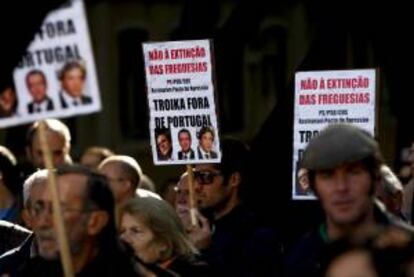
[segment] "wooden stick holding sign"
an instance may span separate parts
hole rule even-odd
[[[187,165],[187,172],[188,176],[189,194],[189,206],[191,223],[193,227],[196,226],[197,226],[196,209],[197,209],[196,205],[194,189],[194,174],[191,165]]]
[[[57,235],[58,241],[60,248],[61,259],[65,277],[74,277],[72,262],[69,247],[68,238],[67,238],[64,224],[62,214],[56,183],[55,173],[53,172],[54,168],[50,151],[47,141],[46,134],[46,125],[44,121],[41,121],[39,125],[39,137],[46,167],[49,171],[48,178],[49,189],[51,193],[52,199],[53,211],[53,215],[54,225],[57,231]]]

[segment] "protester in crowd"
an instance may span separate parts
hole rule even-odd
[[[271,276],[277,274],[280,269],[281,254],[282,250],[280,239],[274,230],[265,227],[255,214],[246,207],[243,202],[243,193],[247,184],[247,177],[246,173],[249,154],[247,147],[239,141],[232,139],[226,139],[221,143],[222,151],[222,159],[220,163],[197,164],[194,168],[196,202],[202,214],[196,212],[198,223],[194,226],[187,227],[194,244],[198,247],[206,261],[223,276]],[[182,178],[189,178],[185,174]]]
[[[26,226],[30,229],[37,225],[37,221],[39,218],[34,210],[38,202],[39,204],[46,189],[48,177],[48,171],[44,169],[37,171],[28,177],[24,183],[23,188],[23,206],[22,217]],[[7,274],[10,276],[15,276],[24,263],[26,263],[30,258],[35,256],[38,254],[37,245],[34,241],[34,234],[31,234],[21,245],[7,252],[0,257],[0,274]]]
[[[20,182],[19,174],[18,170],[16,166],[17,164],[16,159],[10,150],[5,147],[0,145],[0,220],[3,220],[15,223],[18,223],[20,218],[20,209],[22,190],[22,186]]]
[[[215,135],[213,128],[208,126],[204,126],[206,127],[201,128],[198,135],[199,142],[199,146],[197,147],[198,157],[200,159],[215,159],[218,157],[217,153],[213,150]]]
[[[414,147],[414,143],[413,143],[410,149],[408,160],[410,165],[411,173],[411,177],[404,187],[403,200],[403,205],[402,210],[409,223],[413,224],[414,220],[413,203],[414,205],[413,197],[414,199]]]
[[[141,176],[141,179],[139,183],[138,188],[152,192],[156,193],[156,188],[155,184],[148,175],[147,175],[143,173]],[[139,193],[138,190],[137,193]]]
[[[137,196],[144,197],[154,197],[159,198],[159,196],[153,192],[137,188],[141,180],[142,172],[141,168],[136,160],[130,156],[120,155],[114,155],[104,160],[97,169],[108,178],[111,189],[114,195],[117,207],[128,200]]]
[[[53,165],[56,167],[64,164],[68,164],[72,163],[72,159],[70,155],[71,141],[71,136],[68,128],[62,121],[55,119],[47,119],[42,121],[46,126],[46,139],[51,153]],[[27,139],[26,152],[28,160],[29,160],[34,168],[43,168],[45,167],[43,155],[43,151],[41,147],[39,133],[39,126],[41,121],[35,121],[29,129],[27,135]]]
[[[26,76],[26,85],[29,92],[33,100],[27,104],[27,112],[30,114],[36,113],[40,113],[46,111],[52,111],[54,108],[54,104],[51,98],[47,96],[47,91],[48,87],[47,80],[45,74],[40,70],[35,69],[28,72]]]
[[[108,184],[106,178],[83,167],[73,165],[58,168],[56,178],[59,197],[62,207],[62,215],[66,230],[74,273],[78,276],[137,276],[130,261],[121,250],[118,242],[114,216],[114,200]],[[48,188],[41,194],[40,198],[31,209],[32,216],[37,218],[32,224],[36,239],[39,255],[30,259],[22,268],[18,276],[62,276],[62,271],[59,259],[60,248],[57,240],[56,227],[52,218],[52,196]]]
[[[353,238],[341,239],[332,243],[328,247],[326,258],[322,264],[323,277],[346,277],[355,276],[374,277],[381,276],[406,277],[413,276],[414,262],[414,251],[412,237],[398,229],[392,227],[383,229],[381,228],[369,233],[363,234],[357,238]]]
[[[406,220],[404,215],[402,213],[403,189],[402,185],[398,178],[393,172],[387,165],[382,165],[380,168],[380,178],[381,178],[380,182],[375,194],[378,199],[384,204],[387,210],[396,216],[402,218],[400,219]]]
[[[137,260],[137,263],[143,271],[149,271],[155,274],[154,276],[212,276],[206,263],[199,261],[196,256],[198,252],[189,239],[179,218],[172,207],[163,200],[152,198],[136,199],[129,200],[121,210],[121,222],[120,233],[121,239],[130,245]]]
[[[61,70],[59,77],[61,84],[61,90],[59,94],[61,105],[63,109],[74,107],[78,107],[83,105],[87,105],[92,103],[92,98],[85,94],[86,68],[80,61],[70,61],[65,64]]]
[[[303,236],[287,255],[286,264],[286,276],[321,276],[320,265],[326,254],[326,248],[329,243],[338,239],[352,237],[362,232],[374,229],[378,226],[395,226],[407,232],[413,232],[413,229],[402,221],[388,213],[374,201],[374,194],[380,182],[380,168],[382,160],[377,142],[365,131],[354,126],[343,124],[335,124],[329,126],[319,133],[319,135],[310,141],[303,155],[301,166],[307,169],[310,185],[318,198],[326,217],[325,221],[317,229]]]
[[[160,196],[166,201],[173,207],[175,207],[177,194],[177,184],[179,180],[178,178],[172,177],[174,178],[169,178],[161,184],[159,191]]]
[[[97,146],[94,146],[87,148],[82,155],[80,160],[80,164],[81,164],[92,169],[93,169],[97,170],[100,163],[107,158],[114,155],[114,152],[109,149],[109,148]]]

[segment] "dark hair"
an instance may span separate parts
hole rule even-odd
[[[107,224],[103,229],[98,238],[99,247],[110,249],[117,247],[117,235],[114,211],[115,209],[115,204],[114,197],[110,189],[107,178],[103,175],[96,172],[86,167],[79,165],[64,165],[57,168],[57,176],[60,176],[68,174],[77,174],[85,176],[87,178],[85,195],[85,206],[88,208],[95,208],[107,212],[109,219]]]
[[[158,158],[159,159],[161,160],[164,159],[171,157],[172,153],[172,141],[170,129],[166,128],[156,128],[155,131],[155,140]],[[157,141],[157,138],[161,135],[165,136],[168,141],[170,142],[171,146],[169,152],[165,156],[161,154]]]
[[[189,136],[191,140],[191,134],[189,130],[187,129],[181,129],[178,133],[177,137],[179,138],[182,133],[185,133],[189,135]]]
[[[45,75],[41,70],[35,69],[30,71],[26,74],[26,76],[25,81],[26,79],[26,84],[28,84],[28,81],[30,77],[34,75],[38,75],[42,76],[42,77],[46,86],[47,82],[47,80]]]
[[[394,276],[392,277],[412,276],[407,274],[409,265],[412,261],[414,254],[413,241],[410,233],[400,230],[397,232],[402,232],[399,237],[394,237],[390,236],[386,238],[388,233],[392,232],[393,227],[386,228],[377,228],[373,234],[359,234],[361,237],[352,238],[348,237],[337,240],[329,244],[326,248],[325,255],[321,262],[321,273],[325,276],[331,265],[340,257],[349,253],[357,252],[362,253],[367,255],[371,267],[379,277],[385,276],[383,277]],[[383,245],[379,244],[383,236],[387,239],[387,244]]]
[[[246,188],[247,174],[247,167],[249,159],[250,153],[249,149],[246,144],[245,144],[239,140],[232,138],[225,138],[220,142],[222,156],[221,157],[221,162],[214,165],[222,174],[224,178],[224,184],[227,184],[231,174],[238,172],[241,177],[241,182],[239,186],[239,197],[242,197]]]
[[[205,126],[201,128],[198,134],[198,139],[201,140],[202,136],[206,133],[211,133],[211,134],[213,138],[214,141],[215,136],[214,129],[210,126]]]
[[[22,192],[22,184],[20,179],[19,172],[16,166],[17,165],[16,158],[10,150],[5,147],[0,145],[0,171],[2,175],[3,182],[7,189],[12,193],[14,197],[20,196]]]
[[[85,79],[86,77],[86,68],[81,62],[76,60],[71,60],[73,61],[69,61],[64,65],[59,73],[58,77],[61,82],[64,78],[66,73],[76,68],[81,70],[82,74],[82,79]]]

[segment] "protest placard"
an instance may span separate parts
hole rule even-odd
[[[213,69],[211,50],[211,44],[209,40],[195,40],[191,41],[180,41],[149,43],[144,43],[143,47],[150,114],[150,133],[154,164],[160,165],[173,164],[188,164],[220,162],[221,157],[214,92]]]
[[[310,188],[305,169],[300,168],[300,161],[304,150],[309,141],[315,136],[327,125],[333,123],[344,123],[353,124],[374,134],[376,129],[376,93],[377,87],[376,70],[372,69],[364,70],[345,70],[297,72],[295,76],[295,89],[293,138],[292,191],[292,199],[316,199]]]
[[[0,109],[0,127],[4,127],[26,123],[45,118],[53,118],[66,117],[100,111],[101,104],[96,72],[83,1],[79,0],[74,0],[49,13],[14,71],[13,75],[15,88],[10,90],[10,97],[7,97],[9,103],[4,105],[7,109]]]

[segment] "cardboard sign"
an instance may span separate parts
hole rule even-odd
[[[143,47],[150,114],[150,133],[154,164],[160,165],[173,164],[218,163],[221,158],[214,92],[212,59],[210,40],[196,40],[194,41],[180,41],[153,43],[144,43]]]
[[[81,0],[74,0],[49,14],[45,19],[39,31],[35,35],[33,40],[14,72],[15,91],[9,91],[9,110],[1,109],[3,113],[0,117],[0,127],[15,125],[52,117],[59,118],[95,112],[101,110],[101,103],[94,61],[87,24],[84,5]]]
[[[292,199],[316,199],[310,188],[307,178],[306,170],[300,168],[300,159],[307,144],[318,132],[329,124],[334,123],[344,123],[353,124],[368,131],[372,134],[375,134],[376,114],[376,92],[377,88],[376,79],[376,71],[372,69],[365,70],[347,70],[329,71],[297,72],[295,78],[294,127],[294,135],[293,148]]]

